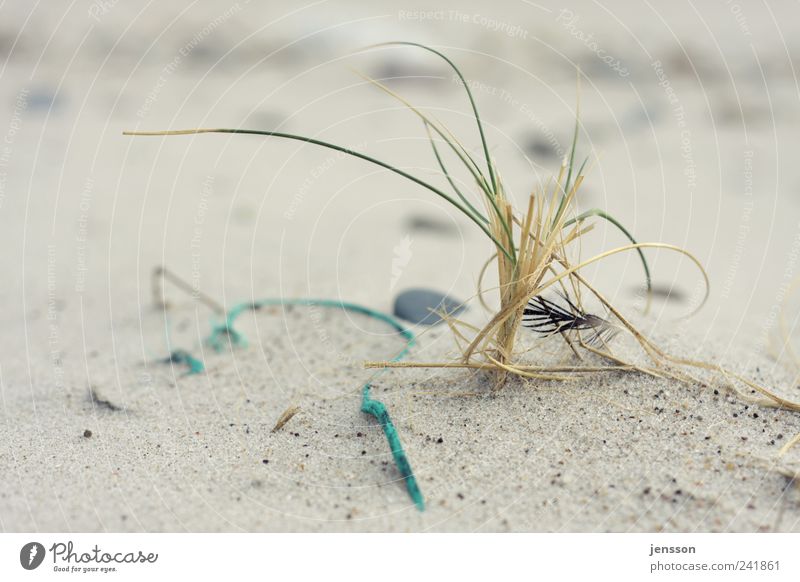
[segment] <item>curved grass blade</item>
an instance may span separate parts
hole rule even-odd
[[[354,72],[392,97],[400,102],[419,117],[424,123],[431,127],[448,145],[459,158],[461,162],[465,165],[476,181],[481,190],[485,192],[487,196],[491,196],[492,193],[487,184],[486,179],[475,161],[469,153],[445,126],[440,127],[438,122],[425,114],[403,97],[391,89],[381,82],[355,69]],[[445,135],[446,131],[450,136]]]
[[[439,51],[427,45],[409,41],[390,41],[392,42],[381,43],[367,47],[368,49],[383,46],[414,46],[430,52],[438,56],[442,59],[449,65],[459,78],[464,87],[471,105],[479,132],[484,154],[490,177],[492,192],[496,194],[497,188],[497,180],[493,169],[481,119],[472,93],[463,75],[456,65],[445,55]]]
[[[446,178],[455,192],[468,208],[478,217],[484,222],[488,224],[488,219],[484,216],[469,202],[461,191],[457,186],[448,171],[440,155],[434,139],[431,134],[429,124],[425,122],[425,129],[435,157],[440,168]]]
[[[565,193],[570,191],[570,187],[574,164],[574,160],[579,132],[579,105],[576,105],[576,118],[568,166],[568,171],[565,186]],[[576,174],[580,176],[580,171]]]
[[[354,70],[355,73],[401,103],[420,118],[426,126],[432,128],[448,145],[457,156],[471,174],[481,190],[491,199],[492,193],[488,186],[486,179],[475,161],[466,149],[455,137],[446,126],[442,125],[436,120],[426,115],[406,99],[391,89],[381,82],[359,71]]]
[[[598,217],[606,220],[615,226],[635,245],[639,244],[635,238],[630,233],[621,223],[603,210],[595,208],[582,213],[564,223],[564,227],[577,223],[591,217]],[[641,247],[635,247],[639,256],[645,273],[646,283],[648,294],[652,293],[652,285],[650,269]]]
[[[579,278],[582,284],[588,286],[587,282],[577,274],[580,269],[616,254],[630,250],[648,248],[672,250],[683,255],[692,261],[699,269],[704,279],[705,291],[703,298],[687,317],[693,316],[705,305],[710,295],[710,283],[708,274],[698,259],[688,251],[674,245],[663,243],[634,243],[605,251],[575,265],[569,265],[558,258],[564,268],[558,275],[540,284],[538,289],[540,293],[563,278],[574,275]],[[622,315],[610,303],[601,299],[602,303],[630,330],[631,329]],[[593,293],[597,298],[602,297],[593,289]]]
[[[449,130],[446,126],[439,127],[439,123],[427,116],[404,98],[379,81],[368,76],[358,71],[354,71],[360,76],[402,103],[418,116],[428,126],[434,129],[449,146],[471,173],[488,200],[509,240],[513,240],[511,227],[506,217],[497,206],[496,196],[499,185],[495,180],[494,191],[490,189],[482,172],[468,152]],[[516,250],[513,245],[510,247],[512,263],[516,264]]]
[[[555,215],[554,225],[556,224],[564,209],[568,195],[571,190],[571,186],[574,164],[574,160],[579,131],[579,100],[576,106],[576,116],[575,125],[570,153],[568,161],[566,182],[562,192],[562,197]],[[576,180],[581,174],[588,160],[587,156],[576,175]]]
[[[447,201],[462,212],[475,223],[510,260],[514,260],[512,255],[500,241],[496,238],[479,218],[473,215],[448,194],[411,174],[382,161],[367,155],[338,145],[308,137],[294,134],[257,130],[218,128],[198,128],[200,129],[156,131],[152,132],[126,131],[122,135],[137,136],[160,136],[191,135],[207,133],[242,134],[276,137],[309,143],[337,151],[369,162],[389,170],[429,190]]]
[[[509,241],[513,241],[513,236],[511,226],[505,215],[499,209],[496,198],[485,188],[484,188],[482,183],[476,178],[478,181],[478,185],[485,194],[488,201],[495,215],[499,221]],[[510,249],[511,256],[509,258],[515,266],[517,262],[516,249],[512,242]],[[454,146],[449,138],[445,136],[440,132],[446,142],[455,150]],[[483,179],[482,174],[480,179]]]

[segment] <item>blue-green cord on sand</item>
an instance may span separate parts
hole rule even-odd
[[[362,314],[384,322],[394,328],[406,341],[405,347],[390,361],[399,361],[406,356],[415,341],[413,333],[391,316],[356,304],[334,300],[312,299],[267,299],[251,303],[244,303],[234,306],[227,314],[223,323],[215,325],[207,341],[212,348],[219,351],[225,346],[223,336],[228,338],[232,345],[242,347],[247,345],[246,338],[235,329],[234,322],[244,311],[256,311],[263,307],[274,306],[314,306],[341,309]],[[372,380],[363,386],[361,411],[374,417],[382,426],[396,465],[406,484],[407,491],[419,510],[424,510],[425,503],[408,458],[403,448],[397,431],[384,404],[371,398],[370,393]],[[190,366],[190,374],[203,372],[203,365],[185,352],[172,353],[170,361],[180,361]],[[177,354],[182,355],[180,360],[175,359]],[[191,362],[199,363],[199,367]],[[379,373],[387,369],[383,368]]]
[[[202,373],[205,369],[203,362],[193,357],[191,354],[184,350],[174,350],[164,361],[164,363],[175,363],[187,365],[188,369],[187,373],[189,375]]]

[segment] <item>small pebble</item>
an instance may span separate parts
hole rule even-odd
[[[439,220],[426,215],[414,215],[407,220],[406,225],[408,230],[444,236],[454,236],[458,234],[458,227],[453,223]]]
[[[395,316],[415,324],[428,325],[435,325],[441,323],[442,318],[432,311],[443,311],[451,315],[456,315],[465,309],[462,302],[433,290],[416,288],[404,291],[396,297],[393,311]]]
[[[527,153],[538,158],[548,158],[555,159],[560,157],[555,143],[544,136],[537,134],[527,136],[524,143],[524,148]]]

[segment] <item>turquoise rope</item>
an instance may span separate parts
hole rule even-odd
[[[174,363],[187,365],[188,369],[187,374],[189,375],[202,373],[205,369],[203,362],[193,357],[191,354],[184,350],[176,350],[171,353],[169,357],[164,360],[164,363]]]
[[[235,330],[234,322],[244,311],[252,311],[269,306],[283,306],[292,305],[337,308],[365,315],[388,324],[404,337],[407,346],[390,361],[399,361],[407,355],[415,342],[414,334],[391,316],[356,304],[334,300],[314,299],[268,299],[250,303],[244,303],[234,306],[227,314],[223,323],[214,326],[207,341],[214,350],[221,351],[224,346],[224,337],[228,338],[232,345],[243,347],[247,345],[246,338]],[[372,385],[371,381],[363,385],[361,411],[372,416],[382,425],[384,433],[391,450],[396,466],[406,483],[408,494],[421,512],[425,507],[424,498],[415,477],[410,463],[401,443],[397,430],[390,417],[385,405],[380,401],[372,399],[370,393]],[[189,373],[202,373],[202,361],[200,367],[196,372],[193,367]],[[388,368],[382,368],[379,373],[383,372]]]

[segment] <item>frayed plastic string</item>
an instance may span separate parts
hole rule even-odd
[[[247,342],[243,335],[236,331],[234,325],[236,319],[245,311],[256,311],[267,306],[313,306],[329,308],[337,308],[365,315],[388,324],[396,330],[406,341],[406,346],[391,361],[399,361],[406,356],[415,342],[413,333],[394,317],[357,304],[334,300],[314,299],[266,299],[255,302],[238,304],[227,313],[224,322],[214,325],[207,342],[215,351],[220,351],[225,347],[225,338],[235,347],[245,347]],[[381,425],[391,450],[396,467],[405,481],[408,494],[421,512],[425,507],[424,498],[415,477],[410,463],[401,443],[397,430],[390,417],[385,405],[380,401],[372,399],[370,393],[375,376],[363,386],[361,411],[374,417]],[[188,359],[180,359],[190,365],[191,373],[197,373]],[[202,373],[202,363],[189,356],[190,360],[200,364]],[[377,374],[384,372],[387,368],[382,368]]]
[[[190,375],[202,373],[205,369],[205,367],[202,361],[194,357],[188,352],[184,350],[176,350],[171,352],[170,356],[164,360],[167,363],[185,364],[188,368],[187,374]]]
[[[230,323],[227,322],[213,327],[210,335],[206,341],[215,351],[220,352],[224,349],[226,343],[223,338],[227,338],[231,346],[245,348],[248,346],[246,338],[234,329]]]
[[[363,389],[363,394],[361,411],[375,417],[381,424],[390,447],[397,468],[406,482],[406,487],[409,495],[421,512],[425,509],[424,499],[415,477],[407,456],[403,448],[397,431],[384,404],[370,397],[371,384],[367,383]]]

